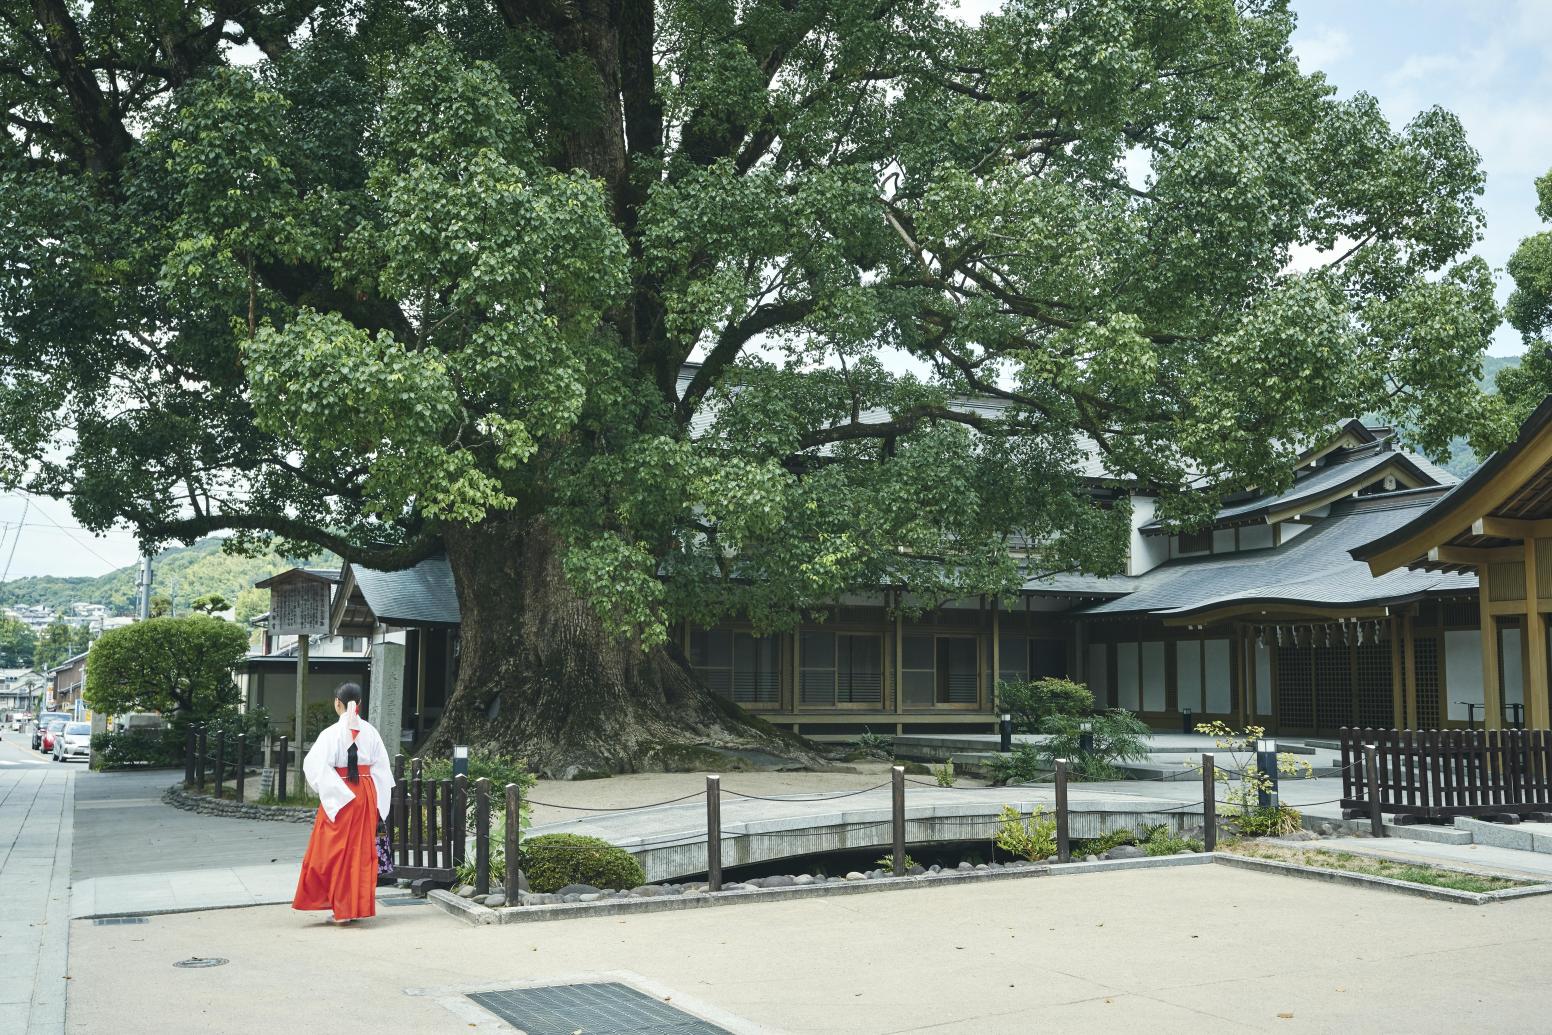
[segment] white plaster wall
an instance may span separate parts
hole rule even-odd
[[[1274,537],[1271,525],[1262,524],[1242,526],[1239,530],[1241,550],[1268,548],[1274,545]]]
[[[1138,711],[1140,702],[1139,693],[1138,644],[1134,643],[1116,644],[1117,667],[1115,689],[1117,706],[1132,711]]]
[[[1161,642],[1146,642],[1141,644],[1141,674],[1143,711],[1161,712],[1165,709],[1166,699],[1166,657],[1165,644]]]
[[[1162,535],[1144,536],[1137,529],[1153,520],[1156,515],[1156,501],[1153,497],[1131,496],[1130,500],[1132,511],[1130,544],[1127,568],[1127,575],[1139,575],[1151,570],[1169,559],[1171,537]]]
[[[1235,551],[1236,547],[1235,530],[1230,528],[1228,529],[1215,529],[1213,535],[1213,553],[1230,553]]]
[[[1209,639],[1203,641],[1204,665],[1204,682],[1206,711],[1210,713],[1228,713],[1231,708],[1231,660],[1230,641],[1226,639]]]
[[[1287,542],[1309,530],[1310,526],[1306,524],[1301,524],[1285,521],[1279,523],[1281,542]]]
[[[1463,702],[1483,703],[1481,639],[1480,632],[1473,630],[1450,630],[1445,632],[1445,647],[1447,702],[1448,719],[1465,721],[1469,711]]]
[[[1501,679],[1504,704],[1524,703],[1524,681],[1522,647],[1522,631],[1516,627],[1500,629],[1502,666]],[[1506,718],[1510,717],[1506,708]]]

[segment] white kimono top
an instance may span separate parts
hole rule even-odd
[[[317,794],[328,818],[332,823],[340,810],[355,797],[350,785],[336,770],[348,766],[347,752],[352,742],[349,725],[352,715],[347,711],[338,722],[324,730],[307,753],[303,762],[303,771],[307,782]],[[356,738],[358,769],[363,778],[369,775],[375,784],[380,818],[386,819],[391,806],[391,791],[395,783],[392,773],[391,758],[378,732],[370,723],[357,717],[357,734]]]

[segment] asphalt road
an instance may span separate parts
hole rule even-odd
[[[300,862],[311,829],[308,824],[250,821],[198,815],[161,804],[161,794],[182,776],[174,770],[121,773],[94,773],[82,762],[58,763],[29,748],[30,733],[6,730],[0,732],[0,769],[64,770],[67,765],[76,774],[72,881],[105,876],[266,864],[274,862]]]

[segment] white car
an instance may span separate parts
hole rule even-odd
[[[81,758],[89,763],[91,756],[91,725],[86,722],[68,722],[54,739],[52,755],[54,761],[68,761],[72,758]]]

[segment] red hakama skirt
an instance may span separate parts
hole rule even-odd
[[[379,817],[375,783],[364,766],[356,783],[349,783],[347,767],[339,767],[337,772],[354,791],[355,799],[345,804],[331,822],[320,805],[303,861],[292,908],[296,910],[332,910],[336,919],[343,920],[375,916],[375,897],[378,873],[376,834]]]

